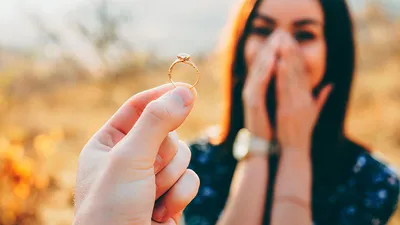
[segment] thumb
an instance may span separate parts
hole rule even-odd
[[[136,168],[139,169],[146,169],[152,167],[158,152],[159,148],[163,141],[171,131],[176,130],[186,119],[193,107],[197,94],[195,89],[180,85],[163,95],[159,98],[149,103],[144,109],[134,126],[120,143],[115,147],[114,152],[120,151],[117,154],[129,161],[132,166],[132,163],[146,167],[147,168]]]

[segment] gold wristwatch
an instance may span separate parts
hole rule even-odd
[[[233,157],[239,161],[244,159],[248,157],[255,156],[267,157],[271,154],[278,154],[278,147],[275,141],[270,141],[260,137],[251,134],[246,128],[242,128],[238,133],[234,143],[233,150]]]

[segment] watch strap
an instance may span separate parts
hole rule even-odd
[[[234,147],[233,153],[235,158],[241,160],[248,157],[252,155],[263,156],[267,157],[268,155],[275,154],[279,153],[279,147],[278,143],[275,138],[270,141],[265,139],[251,134],[245,127],[239,131],[237,138],[233,147]]]

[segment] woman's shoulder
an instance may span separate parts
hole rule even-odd
[[[352,224],[348,221],[357,221],[357,224],[385,224],[390,218],[397,207],[399,199],[399,189],[400,191],[399,179],[397,171],[383,156],[376,152],[362,152],[357,155],[355,163],[352,168],[350,179],[346,185],[349,189],[349,192],[345,192],[345,203],[348,204],[343,206],[340,218],[342,222]],[[344,188],[338,188],[339,192],[343,193]]]
[[[397,206],[400,195],[400,182],[397,168],[386,159],[384,155],[376,151],[377,152],[364,152],[359,154],[355,164],[352,169],[353,179],[363,194],[364,198],[364,207],[369,208],[374,208],[383,210],[386,213],[392,212]]]
[[[400,189],[399,174],[397,168],[389,161],[387,157],[379,151],[375,150],[372,150],[368,147],[348,139],[346,147],[346,151],[351,159],[346,166],[346,173],[350,178],[349,183],[352,184],[356,183],[363,189],[367,189],[384,187],[388,188],[397,194]]]
[[[391,188],[397,192],[399,192],[400,185],[398,173],[398,169],[391,164],[383,154],[377,151],[372,152],[364,152],[360,153],[357,157],[356,162],[352,169],[352,173],[358,177],[366,182],[366,184],[376,184],[385,185]]]

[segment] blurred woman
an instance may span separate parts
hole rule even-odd
[[[233,25],[225,58],[224,82],[227,106],[219,137],[204,137],[191,144],[192,157],[189,167],[199,175],[201,183],[199,193],[184,212],[186,225],[202,225],[213,224],[226,225],[295,224],[299,225],[358,224],[386,224],[397,206],[399,191],[399,178],[388,166],[374,158],[368,148],[349,139],[343,131],[355,66],[355,52],[352,21],[345,0],[243,0]],[[239,143],[238,139],[242,139],[242,134],[248,137],[247,141]]]

